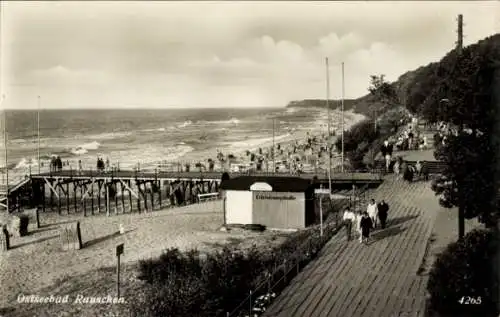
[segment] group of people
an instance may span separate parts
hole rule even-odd
[[[60,157],[58,156],[52,156],[50,164],[50,171],[53,172],[57,171],[61,171],[63,167],[63,163]]]
[[[356,212],[351,211],[350,207],[347,207],[344,213],[343,218],[344,224],[346,228],[347,238],[348,241],[352,240],[353,226],[359,238],[359,242],[367,244],[369,241],[371,231],[380,225],[381,229],[385,229],[387,221],[389,206],[383,199],[378,203],[372,198],[367,206],[367,210],[363,212],[360,211]]]
[[[398,150],[419,150],[417,149],[423,150],[428,148],[428,141],[425,135],[421,136],[418,127],[419,123],[417,118],[412,118],[412,120],[398,138],[395,145]]]
[[[390,173],[391,171],[398,176],[401,175],[403,179],[409,182],[412,182],[416,176],[420,178],[422,177],[426,180],[428,180],[428,176],[427,169],[424,163],[426,162],[417,161],[414,166],[405,162],[401,157],[397,157],[394,161],[392,156],[393,152],[393,145],[387,139],[381,147],[380,151],[385,160],[385,165],[386,173]]]
[[[106,160],[106,162],[104,162],[104,160],[102,158],[98,157],[96,166],[97,170],[102,172],[111,170],[110,169],[110,162],[108,157]]]

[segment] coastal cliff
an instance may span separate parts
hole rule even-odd
[[[365,115],[370,118],[379,117],[383,114],[394,108],[405,108],[414,113],[423,111],[423,105],[430,93],[436,86],[435,78],[439,78],[439,73],[447,69],[453,68],[454,62],[456,55],[452,49],[444,57],[437,61],[407,72],[403,74],[395,81],[390,84],[396,94],[398,102],[390,104],[378,101],[376,97],[369,93],[362,97],[355,99],[344,99],[344,109]],[[468,46],[467,49],[471,51],[471,54],[476,56],[485,54],[494,48],[500,46],[500,34],[495,34]],[[326,99],[304,99],[305,100],[290,101],[286,108],[300,107],[302,108],[315,107],[326,108]],[[341,100],[330,100],[330,108],[335,109],[339,108],[341,104]],[[498,56],[491,56],[492,61],[498,62]],[[431,108],[435,105],[426,105]]]

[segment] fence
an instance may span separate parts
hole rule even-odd
[[[244,316],[252,316],[263,312],[265,308],[278,293],[283,290],[292,279],[299,274],[301,270],[312,260],[316,257],[322,248],[338,231],[343,225],[339,222],[333,222],[325,225],[323,237],[319,237],[320,241],[316,246],[312,242],[312,237],[297,248],[297,251],[291,255],[288,259],[284,259],[282,264],[274,267],[273,271],[263,274],[265,277],[254,287],[248,291],[249,295],[235,308],[231,311],[226,313],[226,317],[238,317],[244,314]],[[305,254],[303,250],[308,250]]]

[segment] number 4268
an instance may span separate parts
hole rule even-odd
[[[482,302],[482,300],[480,296],[479,297],[463,296],[457,301],[461,304],[466,305],[480,305]]]

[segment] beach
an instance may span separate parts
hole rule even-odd
[[[30,222],[30,235],[22,238],[12,238],[12,249],[0,257],[1,306],[14,306],[18,294],[34,294],[52,289],[60,280],[88,274],[95,269],[111,266],[115,264],[114,248],[117,243],[126,243],[126,249],[124,258],[125,274],[130,281],[135,281],[135,266],[139,260],[158,256],[167,248],[173,247],[185,250],[193,248],[203,252],[218,250],[225,245],[237,245],[243,249],[255,244],[260,248],[269,247],[281,243],[286,237],[287,233],[268,231],[259,233],[242,230],[219,231],[223,223],[222,201],[212,201],[175,208],[166,208],[149,213],[134,213],[106,216],[100,215],[83,218],[81,214],[63,215],[49,212],[41,214],[42,227],[38,229]],[[119,132],[110,132],[112,124],[108,124],[108,129],[99,134],[87,136],[69,133],[67,138],[44,138],[43,155],[44,170],[48,169],[50,154],[60,155],[63,162],[68,162],[62,169],[77,169],[78,161],[82,161],[83,169],[95,169],[95,161],[97,156],[119,163],[122,169],[132,168],[151,169],[165,168],[169,165],[185,167],[187,161],[193,168],[197,161],[206,165],[209,158],[216,160],[218,153],[231,154],[235,163],[247,163],[251,160],[249,152],[259,156],[260,149],[269,165],[274,138],[276,161],[285,159],[294,147],[301,160],[317,155],[326,140],[327,111],[320,109],[281,109],[266,114],[274,118],[275,134],[273,139],[272,132],[273,122],[263,122],[262,115],[226,121],[200,122],[183,117],[172,123],[177,133],[163,134],[162,127],[149,127],[128,135],[128,140]],[[11,138],[9,177],[22,177],[30,170],[35,173],[38,167],[33,157],[25,153],[36,151],[35,142],[28,142],[26,137]],[[61,224],[79,220],[81,224],[84,247],[81,251],[62,252],[59,247],[58,229]],[[360,115],[349,112],[345,113],[345,130],[364,117]],[[340,136],[339,111],[332,111],[332,130]],[[85,151],[74,151],[75,139],[88,145]],[[85,295],[92,296],[104,291],[100,288],[81,290]],[[209,140],[203,137],[211,130],[217,130]],[[117,234],[120,225],[124,226],[126,234]],[[158,140],[141,146],[148,138]],[[219,162],[215,169],[227,168]],[[167,141],[157,141],[165,136]],[[319,165],[325,164],[324,156]],[[198,138],[204,142],[194,142]],[[55,144],[51,149],[50,142]]]

